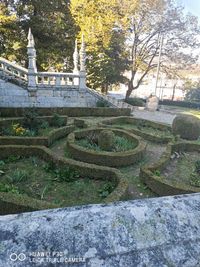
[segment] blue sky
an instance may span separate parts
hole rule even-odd
[[[200,0],[178,0],[177,2],[185,7],[186,10],[191,13],[199,17],[200,20]]]

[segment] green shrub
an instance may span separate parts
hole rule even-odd
[[[197,118],[193,116],[189,115],[179,115],[174,118],[172,125],[172,131],[174,135],[180,135],[181,138],[189,140],[196,140],[199,138],[200,134],[200,120]]]
[[[114,147],[114,151],[118,152],[121,151],[125,151],[130,150],[136,147],[136,143],[134,143],[123,137],[117,136],[115,136]]]
[[[96,107],[110,107],[109,103],[105,100],[98,100],[96,103]]]
[[[49,124],[48,121],[42,120],[41,119],[41,123],[40,127],[41,129],[45,129],[49,128]]]
[[[37,134],[39,129],[41,125],[41,121],[38,117],[38,115],[37,111],[33,108],[29,110],[26,110],[24,113],[23,126],[31,131],[36,133]]]
[[[107,151],[111,151],[113,148],[114,147],[115,135],[113,132],[114,131],[108,130],[104,130],[100,132],[98,138],[98,146],[103,150]]]
[[[60,182],[71,182],[80,177],[79,173],[70,167],[68,166],[63,168],[59,168],[52,162],[50,162],[44,165],[44,167],[45,171],[50,172],[52,172],[55,176],[54,175],[54,180]]]
[[[51,121],[51,125],[56,127],[60,127],[65,126],[65,119],[60,116],[59,114],[55,113],[53,113],[53,116]]]
[[[88,149],[94,150],[97,151],[101,151],[100,146],[99,148],[98,144],[95,143],[90,141],[89,139],[81,139],[77,141],[77,144]]]
[[[14,171],[11,176],[8,176],[8,178],[11,183],[15,183],[16,184],[26,180],[28,177],[28,176],[27,172],[23,170],[18,170],[18,169]]]
[[[190,177],[190,183],[191,185],[196,187],[200,187],[200,175],[199,175],[196,173],[192,173]]]
[[[125,102],[133,106],[139,106],[144,107],[145,105],[145,101],[139,98],[129,98],[125,100]]]
[[[199,160],[195,162],[195,170],[199,175],[200,173],[200,160]]]
[[[53,180],[56,180],[60,182],[72,182],[76,179],[80,177],[79,173],[73,169],[69,167],[64,167],[66,168],[59,168],[54,171],[55,175],[55,179]]]
[[[97,192],[99,192],[99,196],[103,198],[105,198],[114,190],[114,186],[111,182],[107,182],[103,187],[102,189]]]
[[[10,127],[2,127],[2,129],[0,135],[5,136],[12,136],[13,134],[12,128]]]
[[[10,192],[16,194],[20,194],[20,193],[17,187],[16,186],[2,183],[0,183],[0,192]]]
[[[6,163],[10,163],[15,162],[21,159],[23,157],[19,156],[11,155],[5,159],[4,162]]]
[[[200,103],[196,102],[182,101],[177,101],[167,100],[163,100],[161,101],[160,99],[159,104],[162,105],[177,106],[183,107],[196,109],[200,109]]]

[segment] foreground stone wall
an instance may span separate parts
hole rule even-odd
[[[64,89],[52,87],[53,88],[41,88],[37,90],[36,96],[29,96],[28,90],[24,88],[14,84],[0,79],[0,107],[33,107],[31,106],[40,107],[96,107],[96,101],[99,99],[93,95],[87,90],[82,90],[80,91],[74,88],[66,88]]]
[[[42,211],[14,215],[0,216],[0,236],[1,240],[0,253],[0,266],[8,267],[13,266],[39,266],[43,267],[47,266],[104,267],[135,267],[139,266],[158,267],[180,266],[181,267],[195,267],[200,266],[200,194],[187,195],[121,202],[108,205],[93,205]],[[71,264],[62,263],[62,261],[71,262]],[[72,261],[80,261],[73,264]],[[42,252],[46,252],[46,254],[41,255]],[[58,261],[51,264],[53,260]]]

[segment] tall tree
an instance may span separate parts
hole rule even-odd
[[[80,29],[79,38],[83,32],[86,41],[88,58],[87,63],[88,80],[89,86],[95,89],[100,87],[102,91],[107,91],[110,84],[114,84],[124,80],[123,73],[126,68],[127,52],[125,48],[125,37],[117,26],[117,24],[121,17],[120,16],[119,1],[113,0],[108,1],[106,0],[95,1],[83,0],[71,0],[71,4],[70,7],[72,15]]]
[[[4,57],[6,57],[10,60],[16,60],[18,55],[21,53],[19,51],[21,46],[21,42],[19,36],[19,30],[17,26],[17,16],[11,12],[10,8],[7,2],[3,1],[0,4],[0,55]]]
[[[191,15],[184,16],[182,8],[174,5],[173,1],[169,0],[141,0],[134,10],[129,9],[129,20],[124,31],[126,31],[129,45],[131,49],[130,67],[131,75],[128,85],[128,89],[126,95],[126,99],[131,95],[132,91],[138,88],[147,74],[157,67],[160,44],[163,35],[164,39],[162,50],[162,55],[161,68],[168,68],[167,64],[184,64],[193,63],[195,59],[192,55],[188,53],[188,49],[200,47],[199,46],[198,36],[200,32],[198,24],[197,18]]]
[[[8,54],[8,48],[5,48],[5,42],[12,44],[11,35],[17,37],[20,41],[19,54],[18,61],[27,61],[27,54],[26,50],[28,29],[31,27],[35,39],[37,55],[37,61],[38,69],[43,70],[53,69],[58,70],[62,70],[65,66],[65,70],[73,70],[73,64],[72,59],[75,37],[77,29],[72,18],[69,8],[69,1],[61,0],[54,0],[50,1],[46,0],[41,1],[39,0],[9,0],[11,1],[2,0],[4,4],[3,12],[7,25],[10,20],[15,18],[15,26],[18,30],[18,34],[15,33],[14,29],[10,27],[5,29],[4,47],[5,55]]]
[[[39,0],[17,0],[15,3],[15,8],[18,16],[20,20],[20,25],[23,30],[27,33],[30,26],[31,28],[35,39],[37,51],[37,58],[38,66],[42,69],[48,70],[50,67],[60,71],[64,66],[64,62],[65,62],[67,70],[72,69],[72,57],[73,53],[76,29],[74,26],[74,23],[69,10],[69,1],[59,0],[48,1],[46,0],[41,1]]]

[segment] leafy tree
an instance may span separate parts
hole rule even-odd
[[[191,80],[187,80],[184,85],[185,90],[187,90],[187,92],[185,98],[185,99],[190,101],[199,102],[200,100],[200,81],[196,82],[192,82]]]
[[[16,60],[18,55],[20,54],[19,49],[20,51],[21,44],[19,36],[19,30],[17,26],[17,18],[16,14],[13,14],[9,8],[9,6],[7,2],[3,1],[0,4],[0,55],[4,57],[6,57],[10,60]]]
[[[19,29],[17,35],[13,26],[8,26],[5,30],[4,44],[5,43],[5,38],[8,44],[12,45],[12,35],[20,37],[20,45],[18,61],[27,61],[27,53],[26,49],[27,43],[27,36],[29,27],[31,27],[35,39],[37,55],[37,64],[39,69],[43,70],[47,70],[50,68],[57,70],[62,70],[65,66],[65,70],[73,70],[72,58],[74,47],[75,36],[77,29],[74,24],[69,8],[69,1],[59,0],[54,0],[50,1],[44,0],[43,1],[37,0],[23,0],[7,1],[3,0],[5,8],[3,10],[6,22],[15,19],[15,28]],[[10,53],[7,47],[4,45],[5,57]],[[4,11],[6,7],[7,12]],[[14,15],[9,15],[10,13]]]
[[[188,49],[200,47],[197,37],[200,32],[198,24],[197,18],[191,15],[184,16],[182,8],[174,5],[173,1],[159,0],[140,0],[136,8],[127,10],[128,13],[129,11],[128,22],[125,29],[131,50],[130,67],[131,73],[131,77],[128,84],[128,89],[126,95],[126,99],[131,95],[132,91],[138,88],[146,75],[157,67],[159,50],[162,40],[162,36],[164,37],[161,66],[162,69],[166,69],[175,64],[177,65],[192,63],[197,59],[190,54],[188,54]]]
[[[70,9],[76,23],[80,28],[79,38],[83,32],[86,41],[88,58],[87,62],[88,82],[89,86],[95,89],[99,88],[106,93],[109,85],[118,83],[124,81],[123,73],[127,66],[126,62],[127,54],[125,47],[125,36],[121,33],[120,28],[116,27],[117,23],[120,19],[120,15],[119,2],[115,0],[108,1],[106,0],[95,1],[81,0],[71,0],[71,4]]]

